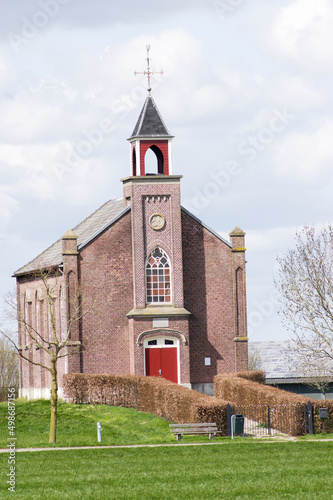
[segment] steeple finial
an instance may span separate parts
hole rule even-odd
[[[139,74],[147,75],[148,82],[148,86],[147,91],[148,89],[148,95],[152,94],[151,93],[151,83],[150,79],[151,75],[155,74],[159,74],[163,75],[163,71],[158,72],[152,71],[151,72],[150,65],[150,56],[149,58],[150,45],[148,45],[146,46],[147,54],[147,59],[146,57],[147,65],[147,70],[142,72],[135,71],[134,74],[135,76]]]

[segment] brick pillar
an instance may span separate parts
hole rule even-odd
[[[235,371],[247,370],[248,366],[248,348],[247,325],[246,300],[246,283],[245,260],[245,232],[238,227],[229,233],[232,246],[233,260],[234,303],[235,328],[236,334],[234,339],[235,345]]]
[[[63,272],[64,286],[64,307],[66,307],[65,316],[67,320],[66,325],[74,318],[78,317],[80,306],[80,297],[78,273],[78,264],[77,237],[72,230],[68,230],[62,237]],[[70,337],[68,342],[67,353],[75,350],[75,354],[68,356],[68,369],[67,373],[76,373],[80,372],[80,350],[78,350],[76,354],[76,348],[80,343],[80,321],[74,321],[71,327]]]

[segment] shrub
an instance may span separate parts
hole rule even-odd
[[[216,396],[230,402],[232,406],[237,406],[237,411],[242,413],[249,418],[256,419],[254,415],[260,413],[260,417],[264,424],[268,426],[268,412],[270,416],[271,427],[277,429],[283,433],[297,436],[305,433],[304,411],[305,405],[309,399],[286,391],[285,391],[250,380],[247,375],[249,372],[244,373],[219,375],[214,378],[214,391]],[[262,380],[262,372],[252,372],[256,380]]]
[[[217,375],[214,379],[214,392],[215,396],[231,402],[235,404],[268,405],[280,405],[304,403],[308,401],[308,398],[269,386],[243,378],[239,378],[236,374],[228,374],[224,375]]]
[[[263,384],[267,383],[266,382],[266,373],[263,371],[247,371],[243,372],[239,372],[235,373],[235,376],[248,380],[249,380]]]
[[[226,403],[222,400],[193,391],[185,387],[158,377],[103,375],[77,374],[66,374],[64,378],[64,397],[73,403],[107,404],[115,406],[131,407],[141,411],[145,411],[178,423],[203,422],[216,422],[220,431],[226,434]]]
[[[64,376],[64,394],[67,399],[75,403],[107,404],[114,406],[132,407],[140,411],[151,413],[177,423],[216,422],[220,433],[226,436],[227,432],[227,402],[228,400],[236,413],[242,413],[250,419],[260,421],[262,425],[268,426],[268,414],[270,419],[271,427],[284,433],[297,436],[304,434],[307,398],[262,384],[262,372],[242,372],[237,374],[216,375],[214,382],[215,397],[205,395],[159,377],[76,374],[69,374]],[[328,407],[328,418],[325,422],[325,432],[333,432],[333,401],[316,401],[312,400],[314,432],[318,433],[322,432],[322,421],[319,417],[319,407]],[[254,382],[252,378],[261,382]],[[261,415],[258,420],[258,411]]]

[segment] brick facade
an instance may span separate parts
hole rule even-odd
[[[18,327],[18,344],[24,356],[36,363],[49,365],[49,355],[37,347],[26,330],[30,330],[35,337],[35,332],[40,332],[46,340],[51,339],[52,331],[50,327],[50,317],[45,296],[45,287],[42,280],[38,275],[26,276],[17,278],[17,292],[18,318],[22,318],[23,322],[19,320]],[[43,397],[50,398],[51,378],[50,373],[39,365],[34,365],[25,360],[20,358],[19,366],[20,386],[20,395],[32,399]],[[50,275],[48,279],[48,285],[53,291],[55,297],[54,320],[60,337],[65,334],[64,329],[63,311],[61,305],[61,298],[63,295],[63,277],[57,272]],[[59,379],[61,382],[63,374],[68,372],[67,359],[63,357],[58,364],[58,371]]]
[[[236,258],[230,246],[216,236],[187,213],[183,211],[182,219],[184,276],[184,306],[191,312],[190,321],[190,347],[191,380],[192,384],[211,383],[216,374],[231,372],[247,368],[247,345],[246,330],[242,330],[242,339],[237,330],[238,317],[237,310],[236,283],[236,270],[245,268],[244,253]],[[246,299],[244,285],[241,292],[239,288],[238,293],[245,305]],[[205,358],[210,358],[210,365],[205,366]]]
[[[59,335],[65,335],[66,322],[77,309],[83,312],[91,308],[72,329],[69,348],[79,344],[83,347],[79,353],[62,359],[59,364],[59,377],[60,387],[63,373],[126,374],[144,375],[147,371],[145,349],[177,347],[178,382],[209,393],[212,387],[214,375],[247,369],[247,343],[244,233],[237,227],[230,234],[230,244],[180,206],[180,176],[169,174],[169,161],[170,135],[166,139],[147,137],[147,124],[143,124],[146,136],[141,139],[139,133],[145,118],[141,116],[131,148],[140,148],[140,164],[144,166],[144,153],[156,143],[164,155],[164,173],[152,176],[138,175],[123,179],[124,198],[107,203],[51,247],[39,257],[17,272],[18,305],[27,321],[47,336],[50,322],[40,290],[42,285],[37,269],[52,269],[50,277],[54,290],[55,313]],[[170,290],[164,303],[149,303],[146,294],[146,273],[147,259],[156,248],[163,249],[170,265]],[[20,365],[20,380],[21,394],[30,397],[46,396],[45,392],[50,386],[49,374],[44,370],[23,360]],[[19,341],[22,349],[35,361],[45,362],[45,352],[34,347],[21,328]],[[157,120],[164,136],[164,126],[154,104],[148,101],[149,119],[154,124]],[[156,215],[163,223],[156,228],[151,221]]]

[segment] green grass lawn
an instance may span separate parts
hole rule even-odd
[[[144,412],[139,412],[130,408],[114,407],[103,405],[76,405],[59,401],[58,408],[57,445],[48,444],[50,413],[50,401],[46,400],[29,401],[22,399],[15,402],[15,433],[17,448],[68,446],[90,446],[97,445],[97,422],[102,422],[102,445],[126,445],[176,443],[176,437],[170,434],[169,424],[166,420]],[[6,448],[8,435],[7,420],[8,411],[7,402],[2,402],[0,406],[0,448]],[[208,436],[184,436],[180,443],[203,442],[209,442]],[[213,442],[221,442],[231,439],[226,437],[216,437]],[[328,438],[333,436],[324,434],[313,436],[315,438]],[[299,439],[311,439],[310,435]],[[244,438],[250,441],[254,438]]]
[[[81,446],[97,445],[97,422],[102,422],[102,445],[116,445],[158,443],[174,443],[177,439],[170,434],[168,422],[151,414],[140,412],[130,408],[113,407],[104,405],[77,405],[59,402],[58,409],[57,442],[56,446]],[[55,446],[48,444],[50,417],[50,401],[44,400],[29,401],[23,400],[16,400],[15,410],[16,414],[15,427],[18,448],[29,447]],[[6,447],[8,434],[7,429],[7,403],[0,403],[0,448]],[[202,439],[208,440],[207,436]]]
[[[59,410],[57,446],[80,446],[97,444],[96,422],[101,421],[103,428],[103,445],[120,445],[174,443],[175,447],[105,449],[57,451],[17,452],[15,458],[16,489],[15,499],[56,499],[60,498],[83,499],[200,499],[231,498],[247,499],[292,498],[333,498],[333,442],[310,442],[305,440],[296,442],[272,443],[259,442],[251,438],[237,438],[233,441],[228,437],[214,438],[212,445],[206,436],[186,436],[176,445],[176,438],[170,434],[168,422],[153,415],[131,409],[112,407],[101,405],[75,405],[59,402]],[[54,446],[48,444],[50,402],[42,400],[35,401],[16,400],[16,448]],[[0,454],[0,498],[9,498],[13,493],[7,491],[8,453]],[[0,403],[0,447],[6,448],[8,435],[7,422],[7,403]],[[210,443],[206,445],[185,447],[180,444],[192,442]]]
[[[333,442],[300,442],[264,443],[238,440],[200,446],[183,446],[148,448],[96,449],[84,450],[23,452],[17,453],[16,488],[13,498],[29,500],[34,499],[133,499],[147,500],[160,499],[277,499],[283,498],[308,499],[328,499],[333,497],[333,481],[332,477],[333,455]],[[7,455],[0,455],[1,484],[0,489],[0,498],[8,498],[13,494],[6,490]]]
[[[109,406],[105,405],[74,404],[59,402],[58,409],[57,444],[48,444],[50,419],[50,401],[46,400],[29,401],[22,399],[15,402],[15,426],[16,448],[72,446],[89,446],[98,445],[97,438],[97,421],[102,423],[102,445],[126,445],[176,443],[176,437],[170,433],[169,424],[166,420],[144,412],[139,412],[135,409]],[[7,444],[8,433],[7,428],[7,418],[8,411],[7,402],[0,403],[0,448],[5,448]],[[184,436],[181,442],[209,442],[208,436]],[[219,441],[230,439],[225,437],[213,438]]]

